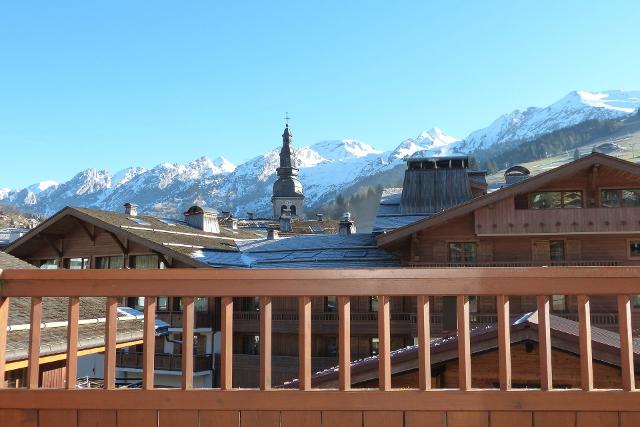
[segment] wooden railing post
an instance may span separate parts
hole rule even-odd
[[[78,339],[79,318],[80,300],[78,297],[69,297],[68,306],[68,318],[67,341],[66,381],[66,389],[76,389],[77,371],[77,361]]]
[[[311,390],[311,372],[312,368],[311,363],[311,340],[312,336],[311,323],[311,298],[306,296],[298,298],[299,307],[298,311],[299,315],[299,386],[300,390]]]
[[[39,382],[39,358],[40,350],[41,330],[42,308],[42,297],[31,297],[31,303],[30,326],[30,335],[27,377],[27,387],[31,389],[38,388]]]
[[[7,335],[8,317],[9,313],[10,297],[0,297],[0,389],[4,388],[5,378],[5,367],[6,353]]]
[[[469,297],[466,295],[457,295],[457,316],[458,338],[459,377],[459,389],[465,391],[470,390],[472,386],[471,379],[471,363],[470,344],[469,321]]]
[[[631,299],[629,295],[617,295],[619,327],[620,342],[622,385],[623,390],[630,391],[635,391],[635,386],[634,360],[632,335],[631,314]]]
[[[188,390],[193,388],[194,355],[193,346],[194,328],[195,320],[194,316],[195,312],[194,307],[194,297],[183,297],[182,302],[183,311],[182,326],[182,358],[181,362],[182,378],[182,389]]]
[[[338,347],[339,353],[339,389],[344,391],[351,388],[351,369],[350,354],[351,350],[350,317],[350,297],[346,296],[338,296],[339,326],[339,343]]]
[[[228,390],[232,389],[233,359],[233,297],[221,297],[221,340],[220,375],[220,386],[222,390]]]
[[[109,390],[115,388],[115,368],[116,350],[117,328],[117,298],[108,296],[106,304],[105,317],[106,317],[105,330],[105,342],[104,365],[104,389]],[[144,340],[146,345],[146,336]]]
[[[583,390],[588,391],[593,390],[593,377],[592,354],[591,322],[589,297],[584,295],[578,295],[577,300],[578,304],[579,326],[580,365],[581,377],[581,386]]]
[[[422,390],[429,390],[431,387],[431,381],[430,332],[430,308],[429,297],[423,295],[417,297],[418,336],[419,364],[419,388]]]
[[[149,390],[154,388],[155,354],[155,323],[156,301],[156,297],[146,296],[145,298],[144,315],[143,348],[143,389]]]
[[[550,328],[549,305],[549,296],[537,296],[538,322],[538,336],[540,372],[540,382],[542,390],[551,390],[553,387],[552,379],[551,350]]]
[[[270,297],[262,296],[264,297],[260,297],[260,334],[259,338],[260,354],[260,377],[259,381],[261,390],[269,390],[272,386],[272,303]]]
[[[496,297],[498,316],[498,336],[499,358],[499,375],[500,389],[504,391],[511,389],[511,359],[510,320],[509,297],[507,296],[501,295]]]
[[[378,327],[379,349],[379,390],[387,391],[391,389],[391,370],[390,347],[390,298],[387,296],[378,296]]]

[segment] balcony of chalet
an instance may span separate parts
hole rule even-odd
[[[464,268],[337,270],[186,270],[152,271],[116,270],[110,271],[10,270],[0,271],[0,379],[8,373],[5,358],[11,332],[8,322],[11,298],[31,298],[30,327],[20,333],[28,342],[27,378],[20,388],[10,388],[0,381],[0,426],[180,426],[184,427],[221,426],[419,426],[428,425],[451,426],[631,426],[640,424],[640,396],[635,387],[640,374],[640,344],[633,339],[632,302],[640,292],[640,267],[570,267]],[[82,354],[78,350],[79,303],[83,297],[104,297],[105,309],[102,345],[103,373],[97,389],[81,389],[77,378]],[[211,362],[211,355],[196,355],[194,341],[196,314],[194,299],[200,297],[221,299],[219,387],[196,388],[194,380],[199,369]],[[68,298],[67,346],[56,358],[64,367],[64,380],[56,389],[40,387],[41,365],[51,362],[41,341],[47,325],[41,322],[43,299],[51,297]],[[234,300],[259,297],[259,349],[255,388],[239,388],[233,385],[242,368],[242,355],[234,354],[234,333],[243,320],[234,313]],[[352,316],[351,301],[355,298],[377,296],[374,331],[379,340],[378,355],[360,360],[351,360],[352,328],[360,319]],[[156,304],[159,296],[181,298],[182,309],[180,354],[156,355]],[[119,342],[117,304],[122,297],[145,297],[141,352],[124,353]],[[312,358],[313,323],[335,319],[338,331],[337,359],[327,359],[323,367]],[[458,329],[447,337],[433,338],[432,297],[453,297]],[[297,337],[298,356],[286,359],[274,354],[272,338],[279,322],[289,322]],[[595,327],[590,303],[603,296],[615,298],[616,332]],[[402,321],[416,325],[416,345],[391,351],[391,336]],[[552,295],[566,295],[576,299],[577,318],[561,319],[551,313]],[[470,302],[476,297],[491,298],[495,303],[495,317],[474,325]],[[134,366],[141,371],[141,388],[118,387],[117,364]],[[156,383],[154,371],[162,367],[180,372],[179,388],[166,388]],[[311,298],[337,295],[336,314],[312,313]],[[415,298],[416,312],[392,317],[390,299],[394,297]],[[283,297],[296,299],[298,311],[279,318],[272,312],[272,299]],[[535,301],[535,313],[519,313],[510,302],[526,297]],[[283,384],[279,371],[283,366],[296,376]]]

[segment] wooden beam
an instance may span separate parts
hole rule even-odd
[[[115,389],[115,375],[116,353],[117,329],[117,298],[113,297],[107,297],[106,307],[105,340],[104,369],[104,389],[108,390]]]
[[[41,334],[42,312],[42,297],[31,297],[31,304],[30,325],[29,342],[29,350],[27,374],[27,387],[30,389],[37,389],[39,384],[39,361]]]
[[[634,360],[633,347],[631,313],[631,299],[629,295],[618,295],[617,299],[618,305],[618,317],[620,341],[621,364],[622,384],[623,390],[630,391],[635,391],[635,385]]]
[[[511,357],[510,320],[509,297],[503,295],[496,298],[498,317],[498,337],[499,359],[499,373],[500,389],[504,391],[511,389]]]
[[[40,234],[40,238],[45,241],[50,248],[56,253],[57,257],[61,260],[63,257],[63,253],[62,251],[55,242],[54,242],[49,234],[41,233]],[[58,267],[62,268],[62,264]],[[59,242],[60,238],[58,238]]]
[[[457,295],[457,311],[458,333],[459,385],[459,389],[464,391],[472,389],[471,376],[471,359],[469,321],[469,297]]]
[[[78,224],[85,233],[91,242],[95,245],[95,234],[89,230],[89,229],[85,223],[79,219],[73,216],[72,215],[73,220]]]
[[[144,317],[144,324],[143,337],[144,341],[143,350],[143,388],[147,390],[154,388],[154,379],[155,369],[154,365],[155,359],[155,318],[157,297],[145,296]]]
[[[183,311],[182,322],[182,390],[188,390],[193,388],[194,353],[193,349],[194,327],[194,317],[195,313],[194,306],[194,297],[183,297],[182,302]]]
[[[272,303],[270,297],[262,296],[264,297],[260,297],[260,333],[259,337],[260,355],[260,376],[259,381],[261,390],[269,390],[272,386]]]
[[[419,390],[429,390],[431,387],[431,368],[430,345],[430,304],[429,297],[423,295],[417,297],[418,336],[419,364]]]
[[[78,337],[79,321],[80,299],[77,297],[70,297],[68,303],[68,317],[67,340],[66,376],[66,389],[76,389],[77,369]]]
[[[122,252],[124,256],[128,255],[128,248],[126,242],[126,238],[124,245],[120,240],[116,234],[110,231],[106,230],[105,230],[112,238],[113,240],[118,246]]]
[[[550,333],[549,296],[537,296],[538,324],[538,343],[539,347],[540,379],[541,389],[545,391],[553,390],[551,356],[552,354]]]
[[[303,296],[298,298],[299,330],[299,386],[300,390],[306,391],[311,389],[312,364],[311,361],[311,340],[312,336],[311,321],[311,298]]]
[[[584,295],[580,295],[577,297],[578,305],[579,329],[580,363],[581,383],[582,390],[589,391],[593,390],[593,373],[592,350],[591,323],[589,296]]]
[[[9,312],[10,298],[6,297],[0,297],[0,389],[4,387],[6,364],[6,352],[7,336],[8,316]]]
[[[222,390],[231,390],[233,386],[232,378],[233,380],[233,297],[222,297],[221,302],[221,352],[220,375],[220,386]]]
[[[387,391],[392,389],[391,379],[390,338],[390,298],[387,296],[378,296],[378,327],[379,353],[378,357],[379,361],[379,389]]]
[[[350,311],[350,298],[347,296],[338,296],[338,303],[339,337],[338,349],[339,355],[339,389],[343,391],[351,389],[351,354]]]

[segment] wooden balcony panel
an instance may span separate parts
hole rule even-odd
[[[497,204],[493,210],[487,207],[476,210],[475,217],[476,231],[478,235],[548,234],[595,233],[638,233],[638,218],[640,218],[640,208],[589,208],[567,209],[513,209],[513,202],[506,201],[501,204]]]

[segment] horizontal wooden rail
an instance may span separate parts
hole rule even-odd
[[[211,269],[127,270],[7,270],[1,272],[0,297],[24,296],[29,297],[63,296],[160,296],[228,297],[283,296],[368,296],[372,295],[405,296],[427,294],[434,296],[447,296],[459,294],[464,289],[466,295],[560,295],[607,295],[639,293],[640,267],[566,267],[550,268],[538,267],[504,268],[427,269],[314,270],[233,270]]]

